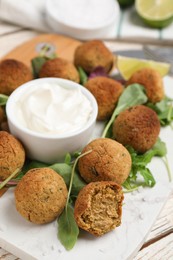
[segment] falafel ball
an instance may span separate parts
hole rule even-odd
[[[65,206],[67,197],[67,193],[68,193],[66,185],[62,177],[57,173],[53,170],[49,168],[36,168],[28,171],[20,181],[17,185],[15,191],[15,198],[16,208],[19,213],[27,220],[36,224],[42,224],[51,222],[59,216],[63,210]]]
[[[131,157],[129,153],[125,147],[121,144],[114,140],[107,138],[97,138],[89,143],[83,150],[82,153],[84,153],[87,151],[91,151],[91,152],[80,158],[78,164],[79,172],[82,178],[88,183],[98,181],[114,181],[119,184],[122,184],[127,178],[130,172],[131,168]]]
[[[30,69],[22,62],[14,59],[7,59],[0,62],[0,94],[4,94],[9,95],[17,88],[21,85],[33,79],[33,76]]]
[[[40,71],[39,76],[40,78],[45,77],[55,77],[67,79],[75,82],[79,83],[80,79],[79,74],[75,66],[70,62],[64,59],[60,58],[57,58],[46,61],[45,63],[44,63]]]
[[[164,91],[163,80],[159,72],[152,68],[143,68],[135,72],[127,82],[127,86],[134,83],[138,83],[144,86],[146,91],[146,94],[148,98],[148,101],[155,103],[161,101],[164,97]]]
[[[99,77],[92,78],[86,82],[85,87],[95,96],[98,106],[98,114],[97,119],[100,120],[105,120],[109,119],[113,112],[119,97],[121,94],[123,90],[123,88],[122,84],[117,81],[107,77],[103,77],[99,76]]]
[[[86,73],[89,73],[93,71],[96,67],[100,66],[104,68],[107,73],[111,70],[114,64],[114,57],[110,50],[109,50],[101,40],[92,40],[83,43],[76,48],[74,55],[74,63],[77,68],[79,66],[83,68]]]
[[[160,123],[157,115],[155,111],[143,105],[138,105],[125,110],[118,115],[114,122],[113,127],[113,135],[116,140],[124,145],[128,145],[134,148],[137,152],[142,153],[143,153],[150,149],[156,143],[160,130]]]
[[[0,106],[0,125],[2,123],[5,117],[4,109]]]
[[[122,202],[124,197],[123,194],[122,189],[119,185],[114,182],[108,181],[102,181],[100,182],[92,182],[84,187],[79,193],[77,199],[75,203],[74,211],[74,215],[77,225],[81,228],[96,236],[100,236],[112,230],[117,227],[121,224],[122,206]]]
[[[12,135],[5,131],[0,131],[0,179],[3,180],[4,180],[12,174],[16,169],[20,169],[23,167],[25,160],[25,151],[22,145],[18,139],[17,139]]]

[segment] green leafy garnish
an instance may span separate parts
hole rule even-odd
[[[34,78],[38,78],[39,77],[39,73],[43,65],[48,59],[45,57],[37,56],[39,57],[36,57],[31,60],[31,64]]]
[[[72,160],[71,155],[70,153],[67,153],[64,160],[64,163],[70,165],[71,163],[71,158]]]
[[[155,145],[149,150],[145,153],[141,155],[137,154],[137,152],[131,147],[126,146],[131,156],[132,162],[132,166],[131,171],[128,178],[127,179],[123,184],[123,186],[128,192],[137,189],[141,186],[153,187],[156,183],[154,178],[151,172],[147,167],[148,163],[151,162],[151,161],[154,156],[165,157],[166,157],[167,152],[165,143],[160,140],[160,138],[159,137]],[[139,175],[143,177],[143,183],[142,181],[136,179],[140,176]],[[168,174],[169,178],[170,181],[170,174]]]
[[[54,53],[48,54],[49,48],[49,46],[48,45],[44,45],[38,56],[32,59],[31,60],[31,64],[34,78],[38,78],[39,77],[39,73],[44,63],[48,60],[53,59],[57,57],[56,53]]]
[[[5,179],[5,180],[0,183],[0,189],[1,189],[7,185],[5,184],[9,184],[8,183],[20,170],[18,167],[15,171],[10,174],[10,176]]]
[[[5,106],[7,102],[8,98],[8,96],[3,94],[0,94],[0,106]]]
[[[120,97],[117,105],[110,119],[106,125],[103,132],[102,137],[112,137],[110,133],[110,129],[117,115],[121,112],[130,107],[137,105],[143,104],[147,102],[147,97],[144,92],[144,88],[142,85],[138,84],[131,84],[133,85],[129,85],[123,92]]]
[[[91,152],[92,151],[88,151],[77,157],[77,158],[74,162],[71,173],[70,183],[69,186],[67,199],[65,208],[63,212],[58,219],[58,237],[61,242],[67,250],[69,250],[73,248],[77,240],[78,235],[79,233],[79,229],[75,221],[73,209],[71,205],[70,204],[70,198],[73,184],[75,173],[76,166],[78,162],[79,158],[80,158]]]
[[[78,69],[80,80],[80,84],[83,85],[87,82],[88,78],[87,74],[86,73],[83,69],[83,68],[79,66]]]
[[[72,249],[76,243],[79,233],[79,229],[75,221],[74,216],[74,210],[72,206],[68,203],[65,209],[61,215],[59,216],[58,223],[58,237],[61,242],[65,247],[68,250]]]
[[[160,121],[160,123],[162,126],[171,125],[171,124],[173,120],[173,99],[166,97],[164,99],[159,102],[155,103],[157,104],[149,103],[145,104],[156,112]]]

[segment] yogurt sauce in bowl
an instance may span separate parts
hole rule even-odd
[[[84,127],[88,121],[91,115],[92,111],[92,107],[90,102],[86,96],[82,93],[80,87],[72,88],[65,88],[56,83],[44,83],[41,88],[39,87],[31,86],[20,98],[14,105],[14,109],[16,117],[20,125],[34,132],[43,133],[47,135],[54,134],[64,135],[65,134],[69,134],[78,130]]]
[[[7,102],[6,108],[7,116],[10,132],[22,142],[26,150],[27,156],[32,159],[48,163],[53,163],[62,161],[67,153],[72,153],[81,150],[91,139],[95,127],[98,110],[97,102],[92,94],[84,87],[77,83],[65,79],[57,78],[41,78],[26,83],[16,89],[10,96]]]

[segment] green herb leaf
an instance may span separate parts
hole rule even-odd
[[[49,45],[45,44],[42,48],[38,56],[32,59],[31,62],[32,69],[34,77],[34,78],[38,78],[39,77],[39,73],[44,63],[48,60],[53,59],[57,57],[57,54],[53,52],[49,53],[50,47]]]
[[[6,105],[8,98],[8,96],[3,94],[0,94],[0,106],[2,106]]]
[[[74,211],[72,206],[68,203],[67,206],[63,212],[58,219],[58,237],[60,241],[64,246],[67,250],[69,250],[73,248],[76,243],[79,233],[79,229],[75,221],[74,215]]]
[[[80,84],[84,85],[87,81],[88,79],[88,77],[86,73],[83,69],[83,68],[79,66],[78,69],[80,80]]]
[[[107,134],[115,119],[118,114],[128,108],[133,106],[143,104],[147,102],[147,97],[144,92],[144,88],[142,85],[138,84],[131,84],[133,85],[129,85],[123,92],[120,97],[117,105],[114,111],[103,132],[102,137],[107,137]]]
[[[48,167],[52,169],[58,173],[62,176],[67,186],[69,186],[70,182],[72,168],[73,167],[65,163],[58,163],[54,164]]]
[[[46,57],[38,56],[36,57],[31,60],[31,63],[33,72],[34,78],[38,78],[39,77],[39,73],[43,65],[48,59]]]
[[[61,242],[65,247],[68,250],[72,249],[75,244],[76,243],[79,231],[76,223],[74,217],[73,209],[71,208],[69,203],[72,190],[75,173],[75,171],[79,158],[80,158],[91,152],[91,150],[88,151],[82,154],[75,160],[72,168],[69,186],[67,199],[65,208],[61,216],[59,217],[58,222],[59,226],[58,227],[58,236]]]
[[[163,157],[167,154],[167,150],[166,145],[163,141],[160,140],[162,139],[158,138],[156,143],[155,144],[151,149],[152,150],[148,150],[150,151],[148,152],[153,151],[155,156],[158,156]]]
[[[142,185],[138,183],[133,183],[133,184],[127,179],[123,184],[123,186],[125,190],[122,191],[125,193],[127,193],[132,192],[139,189],[139,187],[143,186]]]
[[[70,183],[72,168],[72,166],[64,163],[57,163],[50,166],[49,167],[54,170],[62,176],[67,186],[68,188],[70,184]],[[86,184],[81,177],[80,177],[76,171],[74,171],[73,181],[72,185],[71,194],[72,196],[76,197],[79,192]]]
[[[86,186],[86,182],[84,182],[84,181],[76,171],[74,172],[74,176],[71,192],[71,196],[76,197],[77,197],[78,194],[83,187]]]
[[[7,183],[21,170],[18,168],[13,172],[11,173],[9,177],[4,180],[4,181],[0,183],[0,189],[1,189],[7,185],[5,184],[9,184]]]
[[[64,162],[69,165],[71,162],[71,157],[70,153],[67,153],[65,157],[65,158]]]
[[[153,157],[156,156],[164,157],[167,153],[167,151],[165,143],[158,138],[157,141],[153,147],[145,153],[141,155],[138,155],[136,151],[133,148],[128,146],[126,147],[129,152],[131,156],[132,162],[132,166],[131,171],[127,180],[123,183],[123,187],[128,190],[131,191],[135,189],[140,186],[142,184],[137,182],[137,178],[140,174],[143,177],[144,181],[143,186],[153,187],[155,184],[155,180],[151,172],[147,167],[148,163],[150,163]],[[168,171],[169,176],[169,180],[170,178],[170,173]]]
[[[162,126],[170,125],[172,123],[173,119],[173,100],[171,98],[167,97],[164,98],[164,99],[159,102],[155,104],[149,103],[147,103],[147,106],[154,110],[157,114],[159,119]]]
[[[144,167],[142,167],[139,169],[139,173],[143,176],[146,186],[151,187],[153,187],[154,186],[156,182],[151,172],[148,168]]]

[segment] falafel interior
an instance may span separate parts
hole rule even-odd
[[[122,202],[124,197],[123,194],[122,189],[119,185],[114,182],[108,181],[103,181],[99,182],[92,182],[85,186],[80,192],[75,203],[74,213],[75,217],[77,223],[80,228],[96,236],[100,236],[112,230],[117,227],[121,224],[122,206]]]

